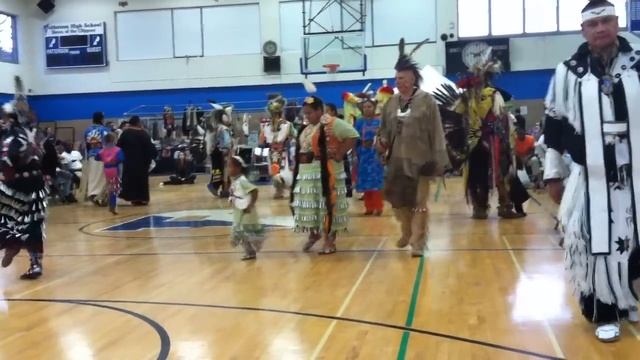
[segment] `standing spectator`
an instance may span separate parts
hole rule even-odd
[[[122,177],[122,190],[119,197],[130,202],[135,206],[144,206],[148,204],[150,199],[149,192],[149,170],[153,159],[157,156],[157,152],[151,140],[151,138],[142,125],[141,120],[138,116],[133,116],[129,122],[129,127],[123,132],[118,141],[117,145],[124,153],[124,161]]]
[[[120,137],[124,130],[126,130],[129,126],[129,122],[127,121],[123,121],[115,131],[114,131],[118,139]]]

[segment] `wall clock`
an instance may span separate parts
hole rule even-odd
[[[490,48],[491,46],[487,43],[483,41],[475,41],[465,45],[462,49],[462,53],[461,54],[463,63],[469,68],[471,68],[481,61],[483,57]]]
[[[271,40],[267,41],[263,44],[263,51],[265,55],[270,56],[275,56],[277,53],[278,49],[278,45],[274,41]]]
[[[502,63],[503,71],[510,71],[510,46],[508,38],[494,38],[490,39],[467,40],[457,41],[449,41],[445,43],[446,51],[446,74],[460,74],[465,73],[479,61],[487,49],[491,48],[491,58],[498,60]]]

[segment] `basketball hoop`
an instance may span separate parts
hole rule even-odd
[[[338,70],[340,66],[340,64],[324,64],[326,65],[322,65],[325,69],[328,74],[332,74],[337,73]]]

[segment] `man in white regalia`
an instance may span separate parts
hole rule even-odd
[[[637,303],[640,292],[640,249],[638,241],[638,229],[640,210],[640,94],[640,47],[634,47],[625,39],[618,35],[618,19],[614,5],[605,0],[591,0],[582,12],[582,32],[586,40],[572,57],[558,65],[546,99],[547,117],[545,128],[545,142],[548,148],[545,161],[545,180],[551,196],[560,206],[559,217],[564,233],[567,267],[579,298],[583,315],[597,326],[596,335],[600,341],[615,342],[620,336],[620,321],[638,321]],[[563,157],[567,152],[573,161],[571,169],[567,169]]]

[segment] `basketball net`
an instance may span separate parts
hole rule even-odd
[[[325,68],[326,72],[328,75],[329,79],[333,80],[336,79],[336,75],[339,69],[340,65],[341,64],[337,64],[333,63],[331,64],[327,64],[323,65],[323,68]]]

